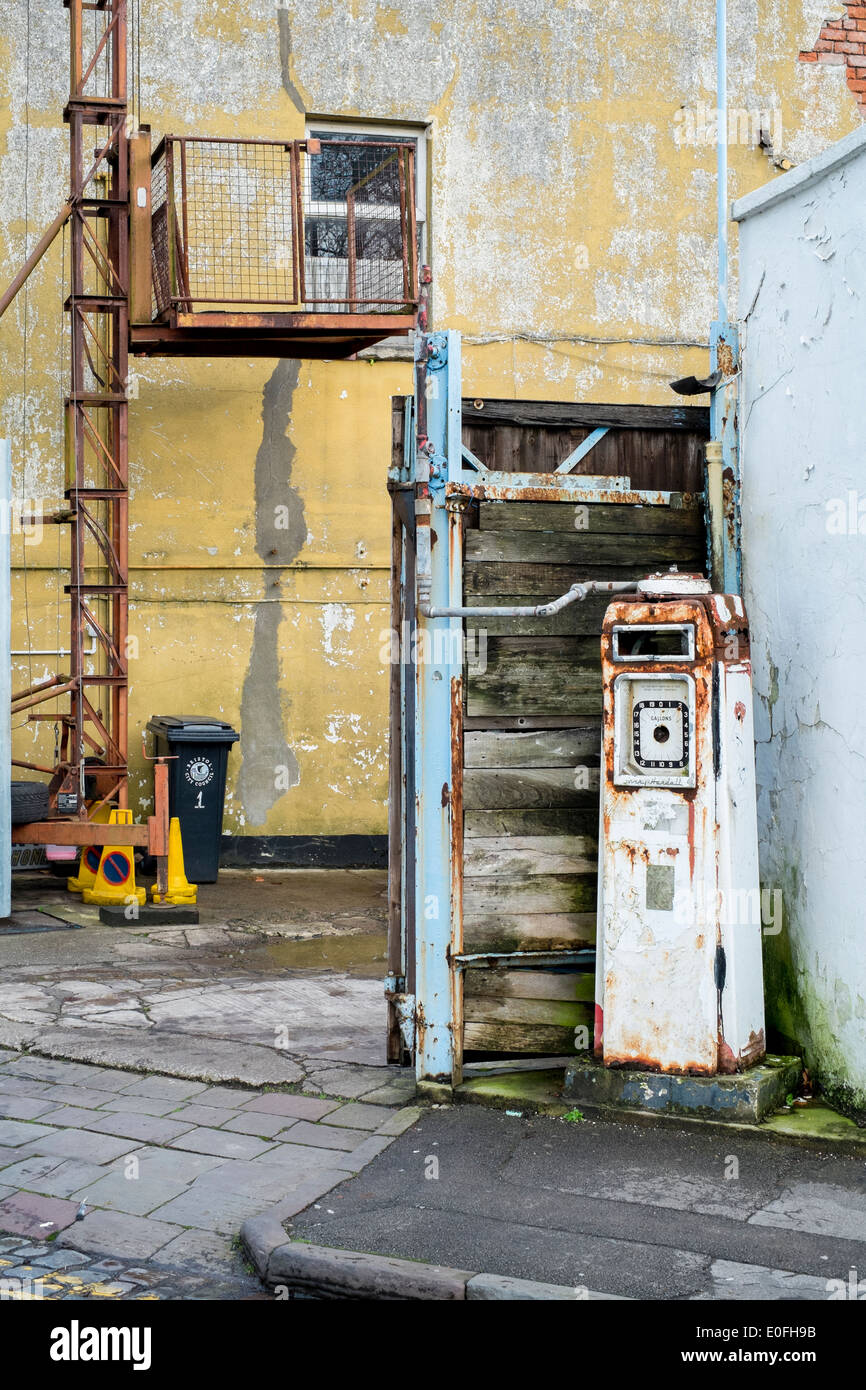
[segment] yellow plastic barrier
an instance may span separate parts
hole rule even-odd
[[[93,886],[82,888],[82,900],[86,903],[102,906],[129,905],[133,900],[143,905],[146,899],[145,888],[136,888],[135,879],[134,854],[132,846],[113,846],[105,845],[102,850]],[[131,825],[133,821],[132,812],[127,809],[111,811],[108,825]]]
[[[98,845],[91,845],[83,848],[80,858],[78,870],[76,875],[67,879],[66,886],[71,893],[81,893],[85,889],[91,889],[95,882],[101,857],[102,847]],[[107,803],[99,807],[90,819],[95,824],[108,824],[113,808]]]

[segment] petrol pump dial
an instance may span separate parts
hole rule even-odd
[[[633,760],[639,768],[662,768],[679,769],[687,767],[689,750],[688,704],[684,701],[672,699],[649,699],[636,701],[633,707],[632,731],[633,735]]]
[[[615,766],[614,782],[622,786],[662,786],[688,788],[694,786],[694,682],[691,675],[643,671],[621,673],[614,680]]]

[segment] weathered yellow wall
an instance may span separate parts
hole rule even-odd
[[[715,313],[714,149],[681,140],[689,112],[714,105],[713,6],[648,0],[615,9],[599,0],[440,0],[440,4],[337,0],[153,0],[142,8],[140,115],[157,132],[300,136],[305,113],[419,123],[429,128],[429,214],[434,326],[463,330],[465,392],[472,396],[670,403],[669,379],[706,366],[708,326]],[[145,798],[147,780],[137,755],[138,731],[152,712],[220,714],[241,729],[242,741],[231,757],[226,829],[237,833],[290,835],[380,833],[385,830],[387,673],[380,661],[380,631],[387,626],[388,511],[384,484],[390,446],[390,397],[411,389],[407,362],[159,361],[137,363],[138,396],[131,407],[131,631],[140,643],[130,682],[134,785]],[[29,84],[26,82],[26,0],[7,0],[0,44],[0,278],[9,279],[29,246],[65,196],[66,132],[60,117],[67,86],[66,13],[59,0],[31,7]],[[732,0],[728,96],[733,107],[778,113],[782,153],[796,162],[826,147],[859,122],[841,69],[797,62],[797,52],[813,44],[825,7],[810,0]],[[1,324],[2,431],[12,439],[18,494],[56,500],[60,494],[60,406],[65,386],[62,250],[58,242]],[[28,546],[26,584],[16,537],[14,647],[47,648],[66,644],[66,614],[57,611],[65,535]],[[775,176],[767,155],[746,143],[730,147],[732,199]],[[16,657],[16,687],[57,667],[55,656]],[[17,732],[19,752],[50,762],[53,733]],[[277,505],[288,507],[288,530],[270,526]]]

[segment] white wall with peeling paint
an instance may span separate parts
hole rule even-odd
[[[864,880],[866,796],[866,433],[863,410],[863,382],[866,357],[866,129],[860,129],[782,179],[733,206],[740,225],[740,316],[744,322],[741,421],[745,595],[752,631],[763,884],[782,890],[786,918],[780,935],[766,938],[768,1022],[805,1047],[807,1062],[838,1101],[866,1109],[866,884]]]

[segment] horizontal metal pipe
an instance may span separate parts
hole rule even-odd
[[[588,581],[572,585],[568,591],[557,598],[546,603],[533,606],[517,606],[513,605],[481,607],[434,607],[422,601],[418,606],[422,616],[427,618],[468,617],[474,618],[495,617],[532,617],[545,618],[555,614],[576,601],[582,601],[594,593],[636,592],[637,585],[635,581]]]
[[[495,966],[504,961],[508,962],[518,960],[533,963],[594,963],[597,951],[593,948],[553,951],[532,951],[465,953],[452,955],[451,959],[457,968],[483,968],[489,965]]]

